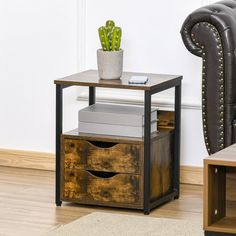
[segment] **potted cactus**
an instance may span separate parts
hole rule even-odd
[[[100,40],[102,48],[97,50],[97,55],[98,73],[100,78],[103,79],[118,79],[122,76],[123,62],[123,51],[120,47],[122,31],[120,27],[116,27],[114,21],[110,20],[108,20],[105,26],[101,26],[98,30]]]

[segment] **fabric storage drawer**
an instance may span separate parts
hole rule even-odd
[[[127,204],[142,205],[142,193],[141,189],[142,181],[140,175],[125,174],[115,173],[102,172],[98,171],[91,171],[76,169],[72,170],[70,169],[66,169],[63,181],[62,199],[66,201],[72,201],[80,203],[92,203],[90,204],[99,203],[97,204],[110,203],[112,206],[112,203],[119,203],[124,205]]]
[[[64,168],[71,168],[69,169],[77,168],[89,170],[102,171],[122,173],[134,173],[139,174],[141,170],[140,169],[141,149],[141,145],[135,144],[116,143],[108,142],[103,142],[82,140],[68,139],[63,139],[62,143],[63,151],[63,163]]]

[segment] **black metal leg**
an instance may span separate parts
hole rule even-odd
[[[144,110],[145,108],[144,119],[144,166],[144,214],[149,214],[150,212],[150,149],[151,129],[151,94],[149,91],[145,91]]]
[[[60,138],[62,131],[62,95],[63,97],[62,91],[63,89],[61,85],[56,85],[56,197],[55,201],[57,206],[61,206],[62,203],[60,199],[60,176],[61,172],[60,163],[60,157],[61,143]]]
[[[174,152],[174,166],[173,185],[175,192],[176,190],[176,194],[175,198],[179,198],[179,188],[180,170],[180,145],[181,121],[181,81],[179,85],[175,87],[175,125]]]
[[[96,88],[94,87],[89,87],[89,105],[95,104],[96,100],[95,97],[96,99],[95,95],[96,96],[95,92],[96,94]]]

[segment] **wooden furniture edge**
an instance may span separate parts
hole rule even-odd
[[[35,169],[51,171],[55,171],[55,154],[51,153],[38,152],[32,151],[17,150],[7,149],[0,149],[0,166],[21,168],[34,169]],[[180,169],[180,181],[183,185],[184,184],[203,185],[203,167],[187,166],[181,166]]]
[[[226,236],[229,234],[231,235],[231,234],[235,235],[235,229],[229,228],[225,228],[217,226],[208,226],[204,228],[204,230],[210,232],[215,233],[219,233],[221,235],[225,234],[223,233],[227,234]]]
[[[232,160],[223,160],[215,158],[211,158],[213,159],[205,159],[204,161],[205,165],[212,165],[221,166],[225,166],[236,167],[236,162]]]
[[[209,215],[208,208],[208,191],[209,193],[208,184],[208,168],[209,168],[208,164],[204,158],[204,165],[203,170],[204,174],[203,179],[204,183],[203,181],[204,186],[203,191],[203,200],[204,198],[203,205],[203,229],[206,230],[207,230],[208,224],[209,226],[208,213]]]

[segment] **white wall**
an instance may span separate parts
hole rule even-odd
[[[100,47],[96,29],[108,19],[114,19],[117,24],[121,26],[123,30],[122,47],[125,51],[124,64],[124,70],[159,73],[180,74],[184,75],[183,86],[183,103],[181,163],[187,165],[202,166],[202,160],[207,154],[203,143],[200,105],[201,95],[201,59],[194,56],[187,51],[182,42],[179,31],[186,16],[195,9],[211,2],[206,0],[189,1],[185,0],[174,1],[138,0],[121,0],[116,4],[106,0],[93,1],[89,0],[43,0],[39,1],[33,0],[6,0],[0,2],[0,69],[0,105],[1,109],[0,124],[0,148],[7,148],[50,152],[54,152],[54,124],[55,97],[53,80],[83,69],[96,68],[96,49]],[[76,102],[78,89],[68,89],[65,93],[65,130],[74,128],[77,124],[77,111],[87,103],[83,102]],[[164,101],[171,106],[173,92],[169,91],[154,100],[162,106]],[[117,93],[115,99],[125,97],[132,100],[140,94],[131,94]],[[88,93],[82,89],[80,94]],[[106,96],[111,93],[102,91]]]
[[[206,0],[191,1],[183,0],[176,1],[136,0],[120,0],[118,4],[113,4],[108,0],[93,1],[91,0],[84,0],[84,9],[79,11],[85,11],[84,16],[79,19],[85,26],[85,33],[81,34],[83,45],[80,46],[86,49],[84,53],[84,59],[81,61],[85,69],[96,68],[96,51],[100,46],[97,31],[98,27],[104,24],[107,19],[113,19],[117,25],[121,26],[123,30],[122,47],[124,50],[124,70],[128,71],[177,74],[183,75],[183,89],[182,130],[181,163],[185,165],[191,165],[202,166],[202,160],[207,154],[203,138],[202,130],[201,111],[201,59],[189,53],[183,44],[180,33],[181,26],[187,15],[196,9],[211,2]],[[137,93],[136,94],[124,92],[117,94],[112,93],[106,90],[100,90],[101,97],[110,99],[115,98],[116,101],[123,97],[132,100],[143,94]],[[173,99],[173,89],[153,98],[154,102],[162,106],[163,101],[171,106]],[[82,93],[81,97],[84,98],[83,91],[79,91]]]
[[[53,80],[66,75],[76,72],[77,68],[77,4],[76,0],[39,0],[1,0],[0,5],[0,104],[1,113],[0,118],[0,148],[18,149],[50,152],[54,152],[54,123],[55,97]],[[72,93],[68,99],[72,98],[75,99],[76,95]]]

